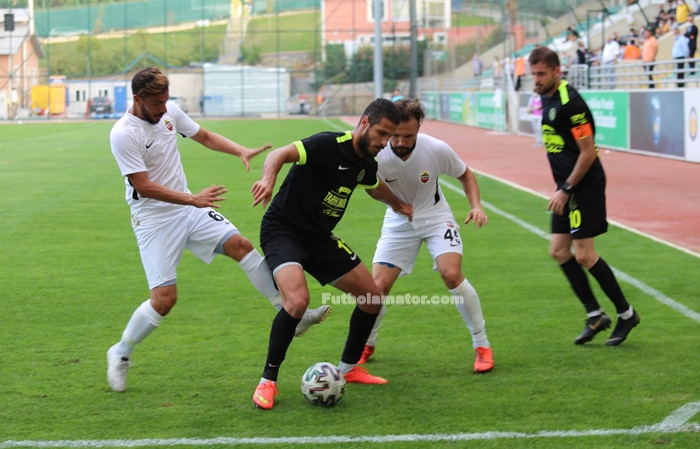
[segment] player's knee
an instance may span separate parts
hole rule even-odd
[[[254,248],[249,240],[240,234],[235,234],[228,239],[224,244],[224,253],[235,260],[238,261],[242,260],[247,254],[251,252]]]
[[[567,248],[551,247],[549,252],[550,256],[554,259],[560,264],[561,264],[569,260],[572,256],[571,250]]]
[[[462,275],[461,269],[455,268],[451,268],[441,273],[442,278],[445,284],[449,289],[453,289],[459,286],[462,282],[464,278],[463,273]]]
[[[576,261],[582,266],[588,269],[594,265],[597,260],[598,256],[595,252],[587,252],[579,251],[576,255]]]
[[[175,291],[173,292],[161,293],[153,295],[151,299],[151,304],[154,309],[159,315],[163,316],[167,315],[170,311],[175,305],[177,301],[177,292]]]

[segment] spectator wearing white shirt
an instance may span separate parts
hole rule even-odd
[[[674,38],[674,43],[672,49],[672,57],[677,60],[680,60],[677,63],[677,88],[684,88],[684,84],[683,80],[685,75],[684,71],[685,59],[689,57],[690,52],[689,47],[689,39],[684,35],[680,34],[680,30],[677,28],[673,30]]]
[[[608,35],[606,38],[606,43],[603,48],[602,57],[602,63],[604,67],[604,72],[606,76],[606,87],[609,89],[615,89],[615,65],[620,55],[620,46],[618,42],[614,40],[612,35]]]

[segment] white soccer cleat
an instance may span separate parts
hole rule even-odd
[[[331,307],[327,305],[323,305],[316,309],[307,309],[304,315],[299,323],[296,328],[295,337],[301,336],[307,332],[312,325],[318,324],[325,320],[331,312]]]
[[[132,363],[130,359],[125,357],[121,357],[116,354],[116,349],[119,344],[118,342],[107,351],[107,364],[108,362],[107,379],[113,391],[124,392],[126,389],[126,385],[128,370]]]

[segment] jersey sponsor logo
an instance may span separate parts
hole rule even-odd
[[[347,205],[352,189],[345,187],[341,187],[336,191],[329,191],[324,198],[322,202],[323,208],[322,212],[323,214],[333,218],[340,218]]]
[[[423,171],[420,175],[419,180],[420,178],[421,183],[425,184],[429,182],[430,180],[430,173],[427,171]]]
[[[586,124],[578,125],[571,129],[571,132],[575,140],[580,140],[589,137],[593,137],[593,129],[591,123],[584,123]]]
[[[338,170],[347,170],[350,168],[348,167],[344,167],[342,164],[338,166]]]
[[[150,142],[152,143],[146,145],[146,149],[148,149],[153,145],[154,141]]]

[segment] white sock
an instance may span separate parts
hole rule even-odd
[[[604,313],[602,309],[597,309],[597,310],[587,313],[587,316],[590,318],[601,316]]]
[[[457,297],[456,306],[471,334],[474,348],[481,347],[491,347],[487,337],[485,329],[485,322],[478,295],[472,285],[465,279],[458,287],[449,291],[453,296]]]
[[[259,382],[259,385],[264,383],[270,380],[263,377],[262,376]],[[278,382],[274,381],[272,381],[276,384]]]
[[[122,335],[122,338],[115,352],[122,357],[130,357],[135,345],[142,341],[154,330],[158,327],[163,317],[157,313],[150,303],[150,298],[141,304],[133,313]]]
[[[257,250],[254,249],[244,256],[238,264],[258,291],[269,300],[278,311],[282,309],[282,300],[278,290],[275,286],[273,278],[267,263]]]
[[[367,341],[366,345],[374,347],[376,346],[376,341],[379,328],[380,328],[381,322],[386,311],[386,305],[382,304],[379,314],[378,314],[373,328]]]
[[[350,364],[340,361],[338,365],[338,368],[341,373],[345,374],[352,370],[356,365],[357,364]]]
[[[634,312],[632,306],[630,306],[630,308],[626,311],[618,315],[620,319],[626,320],[632,317]]]

